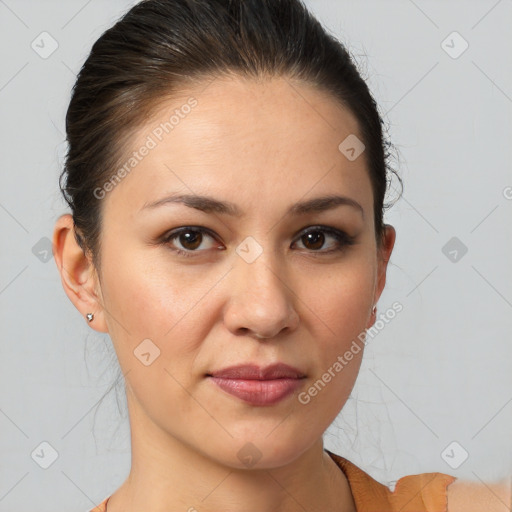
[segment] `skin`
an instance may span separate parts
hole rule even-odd
[[[395,229],[388,224],[382,246],[376,245],[372,189],[364,153],[351,162],[337,148],[350,133],[362,138],[355,118],[329,95],[312,87],[281,78],[259,82],[225,77],[166,101],[151,120],[133,135],[133,151],[141,146],[151,130],[193,95],[199,103],[102,201],[101,267],[97,270],[75,241],[71,215],[59,217],[54,230],[54,254],[66,293],[83,316],[94,311],[93,329],[110,334],[125,378],[131,430],[132,465],[129,477],[108,503],[108,512],[189,510],[235,512],[356,510],[345,476],[323,450],[322,435],[339,413],[355,384],[363,353],[363,349],[305,406],[296,396],[311,386],[376,319],[372,311],[384,288],[387,266],[395,241]],[[225,393],[206,377],[206,373],[239,363],[270,364],[279,360],[302,370],[306,375],[298,392],[271,406],[254,406]],[[206,213],[177,203],[145,210],[143,206],[175,192],[205,195],[236,204],[244,214],[238,218],[215,212]],[[343,195],[360,203],[363,213],[348,205],[306,214],[285,214],[291,204],[330,194]],[[183,236],[167,243],[160,242],[164,234],[183,226],[202,226],[214,232],[215,238],[205,234],[193,257],[180,256],[171,248],[190,249]],[[338,243],[324,230],[324,243],[307,241],[303,230],[322,224],[353,235],[354,242],[328,254]],[[255,239],[263,251],[251,264],[235,252],[248,235]],[[147,367],[133,353],[146,338],[160,349],[160,355]],[[236,454],[248,443],[254,444],[262,458],[249,469]]]
[[[373,221],[373,198],[364,155],[350,162],[338,150],[339,143],[351,134],[359,135],[357,120],[330,97],[312,87],[276,78],[263,84],[234,78],[216,80],[204,90],[188,90],[188,96],[170,101],[133,136],[133,149],[140,148],[150,131],[195,93],[200,104],[104,198],[100,269],[93,267],[91,258],[75,242],[72,217],[64,214],[56,223],[53,242],[55,258],[66,293],[83,316],[94,311],[93,329],[110,334],[125,378],[131,430],[132,466],[127,480],[109,499],[108,512],[189,510],[214,511],[356,511],[346,478],[323,450],[322,434],[341,410],[356,380],[363,352],[359,352],[321,392],[304,406],[296,397],[320,377],[361,332],[376,322],[371,310],[384,289],[387,265],[395,242],[395,229],[387,225],[382,246],[376,245]],[[308,376],[297,393],[273,406],[251,406],[215,387],[204,374],[242,361],[264,365],[278,360],[300,368]],[[510,482],[480,485],[458,480],[448,487],[449,511],[504,511],[512,500]],[[213,212],[207,213],[178,204],[142,211],[144,205],[174,192],[203,194],[234,203],[245,213],[240,219]],[[320,213],[287,216],[286,209],[297,201],[334,193],[349,197],[361,204],[364,214],[347,205]],[[354,243],[328,255],[321,252],[338,245],[331,236],[311,245],[296,234],[318,224],[336,227],[355,237]],[[183,246],[184,238],[158,244],[164,233],[183,225],[206,226],[218,236]],[[246,262],[234,251],[248,235],[256,239],[263,252],[253,263]],[[148,337],[161,353],[148,367],[134,356],[134,350]],[[238,449],[251,442],[262,457],[249,469],[237,456]],[[191,259],[176,254],[171,247],[199,249]]]

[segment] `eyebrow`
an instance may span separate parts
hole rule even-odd
[[[193,208],[208,213],[219,213],[239,217],[243,216],[243,212],[233,203],[226,201],[220,201],[212,197],[192,194],[174,194],[144,205],[140,210],[152,209],[171,204],[183,204],[188,207]],[[355,200],[345,196],[335,195],[328,195],[296,203],[289,207],[286,214],[299,215],[303,215],[311,213],[317,213],[333,209],[340,206],[349,206],[359,211],[364,219],[364,208]]]

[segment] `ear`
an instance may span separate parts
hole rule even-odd
[[[86,255],[84,251],[78,244],[75,238],[75,228],[73,219],[70,214],[65,214],[56,221],[53,236],[53,255],[60,274],[63,287],[68,297],[85,319],[88,313],[94,313],[94,318],[89,324],[92,328],[100,332],[108,332],[102,304],[100,283],[90,255]]]
[[[377,272],[377,281],[374,296],[373,304],[377,304],[386,283],[386,278],[387,268],[396,239],[396,232],[393,226],[386,224],[384,228],[383,240],[381,246],[378,251]],[[367,328],[371,327],[375,323],[376,315],[372,313]]]

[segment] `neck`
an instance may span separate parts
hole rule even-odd
[[[160,429],[143,414],[134,414],[134,404],[130,404],[130,415],[132,459],[130,474],[121,487],[109,498],[106,512],[133,512],[143,510],[154,512],[180,511],[185,512],[240,512],[298,512],[324,510],[335,512],[355,512],[355,506],[347,479],[341,470],[324,450],[322,438],[288,465],[270,469],[240,469],[225,466],[186,445]]]

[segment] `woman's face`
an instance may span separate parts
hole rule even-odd
[[[395,238],[388,232],[386,252],[378,253],[375,237],[372,189],[363,152],[357,159],[342,143],[347,137],[361,137],[355,118],[327,95],[305,85],[282,79],[260,82],[220,78],[167,102],[135,136],[130,150],[137,152],[118,184],[104,186],[102,235],[99,295],[105,313],[91,325],[110,332],[126,380],[132,432],[147,432],[169,446],[178,443],[231,467],[244,467],[259,459],[258,467],[275,467],[286,464],[317,442],[344,405],[355,382],[363,352],[358,336],[372,323],[371,309],[384,287],[385,266]],[[262,368],[280,362],[298,369],[303,378],[255,381],[211,377],[220,370],[237,365],[252,365]],[[328,195],[346,198],[329,204],[317,200]],[[172,201],[168,198],[186,195],[189,199]],[[351,360],[343,356],[351,350]]]

